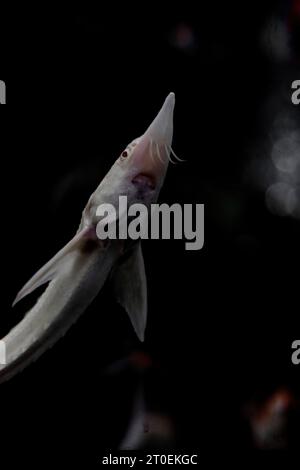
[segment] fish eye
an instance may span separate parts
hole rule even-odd
[[[126,159],[131,156],[134,150],[134,149],[138,142],[135,140],[124,149],[122,153],[121,152],[120,159],[121,161]]]
[[[130,146],[129,148],[127,147],[121,154],[120,156],[120,160],[124,160],[128,158],[130,156],[131,152]]]

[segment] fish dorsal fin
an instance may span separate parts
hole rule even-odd
[[[140,241],[132,250],[129,256],[114,270],[112,279],[114,284],[115,293],[117,300],[124,308],[127,312],[131,321],[133,327],[140,341],[144,341],[144,334],[146,326],[147,314],[147,286],[145,270],[143,256]]]

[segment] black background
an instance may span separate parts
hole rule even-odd
[[[177,448],[204,449],[210,448],[252,449],[253,443],[243,409],[249,400],[262,401],[280,387],[286,387],[299,398],[299,371],[291,362],[291,343],[299,337],[299,220],[273,215],[266,209],[264,193],[245,178],[253,145],[268,135],[268,122],[261,110],[278,80],[288,89],[292,80],[299,78],[299,65],[295,59],[283,65],[274,64],[262,51],[259,36],[266,19],[281,7],[274,2],[254,2],[236,5],[229,2],[196,5],[186,3],[163,10],[162,5],[147,3],[108,11],[102,7],[43,12],[33,11],[20,12],[2,32],[5,43],[0,78],[6,80],[8,105],[1,117],[3,151],[1,160],[2,230],[2,285],[1,336],[21,319],[33,298],[11,310],[11,304],[17,292],[33,273],[72,237],[79,223],[81,212],[89,196],[128,142],[142,133],[154,117],[168,92],[175,91],[174,150],[188,162],[170,167],[160,200],[165,202],[205,203],[205,246],[200,252],[186,252],[181,241],[148,241],[143,244],[149,288],[149,315],[145,344],[139,344],[125,313],[114,301],[110,285],[104,289],[78,322],[56,346],[19,375],[1,386],[1,453],[10,458],[55,460],[73,462],[79,459],[95,461],[103,449],[117,447],[126,430],[138,379],[135,370],[125,368],[119,374],[107,374],[107,366],[135,351],[144,351],[153,362],[144,379],[148,409],[170,415],[174,424]],[[194,36],[194,44],[186,50],[175,46],[172,38],[178,24],[189,24]],[[294,433],[290,445],[299,439],[299,434]]]

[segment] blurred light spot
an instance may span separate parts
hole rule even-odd
[[[274,184],[269,187],[266,193],[266,204],[269,210],[274,214],[283,216],[290,215],[297,216],[298,208],[300,204],[299,196],[298,192],[296,188],[287,183],[279,182]]]
[[[262,34],[262,46],[266,53],[274,60],[279,62],[286,61],[290,59],[290,53],[289,38],[288,29],[286,23],[278,17],[272,17],[268,22]]]
[[[271,154],[272,159],[275,165],[278,170],[283,172],[292,173],[296,172],[300,163],[300,132],[296,131],[292,131],[283,135],[274,143]]]
[[[172,32],[170,38],[170,42],[172,46],[184,51],[189,52],[194,50],[196,46],[196,40],[194,30],[188,25],[184,23],[179,23]]]
[[[160,412],[151,412],[147,410],[143,387],[141,384],[138,388],[136,396],[131,419],[124,437],[119,447],[120,450],[135,450],[152,447],[157,448],[162,448],[169,447],[171,443],[173,443],[175,435],[175,429],[172,419],[167,415]]]
[[[277,391],[266,400],[266,402],[261,405],[253,404],[249,419],[256,447],[262,449],[282,449],[287,447],[288,441],[288,419],[289,411],[294,407],[294,398],[288,390],[283,389]]]

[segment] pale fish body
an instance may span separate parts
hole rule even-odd
[[[3,338],[6,348],[6,363],[0,366],[0,382],[7,380],[40,356],[45,350],[53,345],[69,328],[85,310],[102,288],[107,278],[111,275],[117,299],[127,312],[139,339],[143,342],[147,315],[147,290],[145,270],[140,241],[129,243],[123,240],[101,240],[97,238],[96,227],[98,219],[95,212],[100,204],[109,203],[117,206],[118,195],[127,195],[129,204],[139,202],[148,205],[156,201],[165,177],[170,157],[173,129],[173,113],[175,98],[172,92],[167,98],[159,113],[143,136],[133,141],[122,153],[91,197],[84,211],[79,229],[75,237],[29,280],[16,297],[14,304],[40,286],[48,282],[48,287],[31,310],[25,315],[24,319]]]

